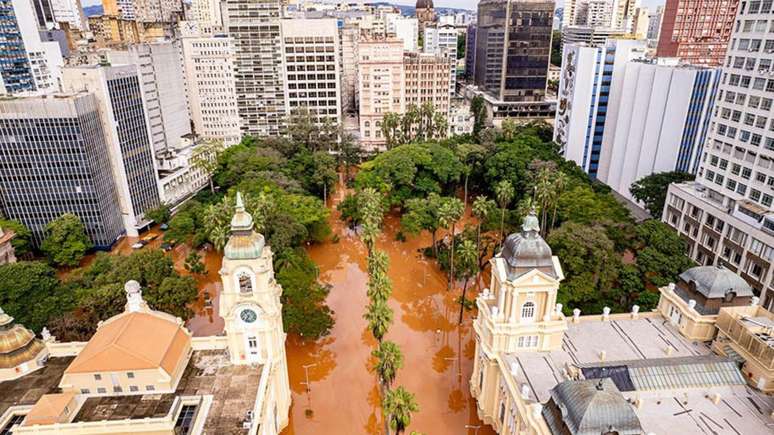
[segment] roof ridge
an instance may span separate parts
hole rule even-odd
[[[110,344],[121,350],[150,364],[155,364],[155,362],[150,360],[142,355],[134,351],[133,349],[127,348],[119,344],[118,343],[118,337],[122,336],[126,329],[128,329],[129,323],[133,323],[138,316],[132,316],[126,323],[117,336],[116,334],[116,339]],[[144,315],[148,315],[150,317],[154,317],[146,313],[135,312],[130,314]]]

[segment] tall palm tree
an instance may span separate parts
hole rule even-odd
[[[469,281],[479,270],[478,263],[478,249],[471,240],[464,240],[458,248],[458,253],[461,270],[463,271],[464,282],[460,305],[459,324],[462,324],[464,306],[465,306],[466,291]]]
[[[369,277],[367,295],[371,301],[387,301],[392,293],[392,287],[391,282],[387,274],[377,270],[374,274],[370,274]]]
[[[555,224],[558,204],[559,198],[563,192],[566,187],[568,182],[568,178],[566,174],[562,171],[558,171],[553,181],[553,190],[554,196],[553,205],[553,209],[551,222],[550,229],[553,229]]]
[[[501,209],[500,236],[500,245],[501,247],[504,239],[504,222],[505,212],[507,207],[513,199],[515,193],[513,185],[507,180],[500,180],[495,187],[495,194],[499,205]]]
[[[481,229],[482,223],[486,221],[497,205],[494,201],[489,199],[485,196],[477,196],[472,205],[472,213],[477,219],[476,249],[480,257],[481,245]]]
[[[374,243],[379,233],[383,215],[381,194],[375,189],[371,188],[366,188],[358,193],[358,205],[362,219],[362,237],[370,255],[373,250]]]
[[[382,406],[384,415],[389,422],[389,427],[394,430],[396,435],[404,433],[411,420],[412,413],[418,412],[419,408],[416,402],[414,395],[401,386],[393,390],[387,391],[383,400]]]
[[[370,277],[371,276],[379,273],[386,274],[389,264],[389,258],[385,252],[378,250],[374,250],[368,258],[367,265],[367,271]]]
[[[451,197],[451,198],[446,199],[439,209],[438,217],[440,225],[449,228],[451,236],[450,253],[450,263],[448,279],[448,285],[447,290],[451,289],[454,276],[454,255],[455,233],[455,227],[456,223],[462,216],[464,212],[464,207],[462,203],[459,199]]]
[[[378,375],[383,388],[389,388],[392,384],[397,376],[397,372],[403,365],[403,356],[399,347],[396,343],[389,341],[385,341],[379,344],[378,348],[372,351],[372,356],[376,358],[374,369]]]
[[[552,180],[553,175],[551,169],[547,167],[541,167],[536,178],[535,191],[535,199],[540,206],[540,223],[541,229],[545,229],[547,221],[548,211],[550,205],[554,194],[554,186]]]
[[[368,321],[368,326],[377,341],[382,342],[384,336],[393,320],[393,311],[388,305],[386,301],[378,300],[372,300],[367,307],[367,310],[363,317]]]

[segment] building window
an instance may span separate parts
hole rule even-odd
[[[81,394],[90,394],[90,390],[88,389],[84,388],[80,390]]]
[[[106,393],[106,389],[102,387],[99,387],[97,390],[98,393],[100,394],[104,394]]]
[[[127,378],[130,379],[134,379],[135,377],[134,373],[132,372],[127,372]]]
[[[523,304],[521,311],[521,318],[524,320],[531,320],[534,318],[535,312],[535,304],[532,302],[527,302]]]
[[[146,385],[145,389],[147,390],[145,391],[155,391],[155,387],[152,385]]]
[[[101,374],[94,374],[94,379],[98,381],[101,380],[102,380],[102,378]]]
[[[239,287],[241,293],[248,293],[252,292],[252,285],[251,281],[250,276],[245,273],[241,273],[238,277]]]
[[[129,387],[130,391],[133,392],[138,392],[139,390],[138,386],[133,385]]]
[[[122,387],[120,386],[114,386],[113,388],[113,392],[118,393],[122,392]]]
[[[534,348],[538,346],[538,335],[531,335],[529,336],[519,336],[518,339],[517,346],[520,348]]]

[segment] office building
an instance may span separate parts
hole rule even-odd
[[[283,131],[286,117],[283,79],[285,73],[282,66],[282,41],[280,30],[281,2],[277,0],[226,0],[222,5],[224,28],[234,42],[235,56],[235,73],[238,109],[243,133],[259,136],[277,136]]]
[[[221,31],[223,25],[220,4],[220,2],[215,0],[193,0],[191,4],[192,19],[197,25],[199,30],[204,34],[209,34]]]
[[[341,111],[339,37],[336,20],[331,18],[320,19],[285,19],[281,21],[284,63],[287,74],[284,81],[285,91],[285,113],[292,114],[298,109],[305,108],[320,125],[326,119],[334,125],[341,124]]]
[[[449,64],[447,56],[422,53],[405,52],[403,56],[405,84],[405,104],[407,108],[411,106],[421,107],[424,103],[430,103],[436,112],[444,114],[447,118],[450,110],[450,102],[448,64]]]
[[[387,20],[386,24],[387,26],[386,31],[389,36],[394,36],[404,41],[404,50],[409,51],[418,51],[418,40],[419,36],[418,31],[419,27],[417,18],[398,16],[391,15]]]
[[[635,12],[631,33],[635,39],[646,39],[650,25],[650,15],[648,9],[640,7]]]
[[[223,34],[208,36],[184,35],[181,40],[189,108],[196,135],[205,139],[222,141],[226,146],[236,144],[241,140],[240,119],[238,114],[234,68],[234,48],[232,39]]]
[[[136,65],[139,77],[143,77],[140,83],[142,89],[144,106],[147,113],[148,121],[154,152],[178,147],[182,137],[191,133],[191,129],[186,98],[186,88],[179,42],[154,42],[129,45],[125,50],[110,50],[106,52],[106,59],[113,65]]]
[[[56,27],[56,20],[53,13],[53,9],[50,0],[31,0],[30,2],[34,10],[34,16],[38,26],[41,29],[52,29]]]
[[[562,304],[556,302],[559,286],[564,277],[560,261],[539,234],[538,217],[533,213],[525,219],[521,231],[507,236],[501,253],[491,259],[491,284],[475,299],[479,314],[474,321],[475,353],[469,382],[471,394],[476,401],[478,417],[500,434],[526,433],[543,435],[570,434],[705,434],[710,423],[716,433],[767,434],[772,406],[769,394],[773,389],[774,350],[766,342],[766,326],[774,320],[774,316],[759,307],[741,278],[720,269],[693,268],[681,273],[679,282],[662,287],[657,311],[645,311],[635,304],[628,313],[614,313],[606,306],[600,315],[582,315],[581,310],[570,306],[566,315]]]
[[[103,11],[103,15],[118,18],[125,20],[136,20],[135,8],[135,4],[134,0],[102,0]]]
[[[474,75],[475,68],[476,24],[472,23],[467,26],[466,35],[465,65],[464,75],[467,80],[471,80]]]
[[[353,114],[357,113],[358,101],[358,48],[360,37],[360,29],[357,23],[344,23],[339,29],[341,70],[341,102],[343,114]]]
[[[427,25],[424,30],[424,45],[423,49],[425,53],[432,54],[447,58],[447,67],[449,70],[449,95],[454,95],[456,87],[457,53],[457,40],[458,30],[452,25]]]
[[[128,235],[135,236],[151,223],[143,216],[146,211],[159,206],[160,202],[155,164],[149,127],[143,100],[143,93],[136,65],[105,66],[89,65],[65,68],[63,72],[63,81],[67,91],[87,91],[93,93],[97,101],[97,109],[105,134],[109,159],[112,169],[125,229]]]
[[[772,109],[774,102],[774,80],[771,69],[774,58],[774,48],[767,48],[774,12],[761,12],[763,4],[758,2],[739,2],[737,20],[738,25],[731,36],[715,109],[696,180],[696,182],[670,185],[662,220],[676,229],[688,243],[688,255],[701,265],[721,265],[738,273],[753,287],[767,309],[774,310],[774,266],[774,214],[771,206],[774,201],[774,142]]]
[[[403,41],[394,37],[387,39],[373,39],[361,40],[358,47],[359,62],[358,85],[360,142],[366,147],[373,149],[385,143],[381,130],[381,120],[386,112],[404,113],[406,107],[405,102],[405,73],[403,57]]]
[[[667,0],[663,10],[662,22],[656,56],[661,57],[673,57],[678,58],[683,62],[697,65],[716,66],[722,65],[733,28],[738,0]],[[756,1],[751,4],[761,4]],[[767,2],[763,2],[764,8]]]
[[[45,228],[48,223],[66,213],[73,213],[81,219],[89,238],[96,247],[108,248],[124,232],[124,228],[107,145],[96,98],[90,93],[83,92],[68,95],[4,98],[0,100],[0,154],[0,206],[5,217],[18,220],[30,229],[34,246],[39,246],[45,237]]]
[[[658,6],[654,12],[650,13],[648,23],[647,37],[649,46],[654,47],[658,44],[659,37],[662,24],[663,14],[663,6]]]
[[[564,4],[562,19],[562,32],[568,27],[577,26],[597,28],[608,28],[625,32],[632,32],[634,20],[636,19],[636,10],[640,8],[640,4],[639,0],[567,0]]]
[[[623,30],[618,30],[611,28],[596,28],[585,26],[571,26],[563,28],[562,34],[562,46],[572,44],[577,44],[582,43],[595,46],[601,46],[605,44],[608,39],[616,39],[624,37],[627,33]]]
[[[84,31],[88,31],[88,22],[84,13],[80,0],[51,0],[51,5],[53,14],[57,23],[67,22],[72,28]]]
[[[545,95],[546,81],[551,45],[551,28],[554,4],[550,1],[528,0],[483,0],[479,3],[476,48],[475,84],[498,100],[523,102],[542,101]],[[507,9],[512,14],[508,18],[502,13]]]

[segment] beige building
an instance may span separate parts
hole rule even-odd
[[[559,260],[540,236],[537,217],[533,213],[525,219],[522,231],[507,238],[502,251],[490,261],[492,271],[491,286],[477,297],[478,316],[473,323],[476,339],[474,366],[470,382],[471,394],[477,402],[478,417],[502,434],[705,434],[709,424],[713,433],[744,434],[768,433],[773,422],[774,400],[765,393],[770,386],[774,353],[770,338],[772,316],[748,298],[749,287],[732,287],[740,283],[723,271],[691,270],[682,275],[681,288],[710,296],[704,299],[706,306],[713,306],[718,289],[724,289],[717,322],[718,336],[712,346],[684,334],[679,322],[664,316],[660,311],[641,313],[636,305],[630,313],[612,314],[606,307],[602,315],[584,316],[575,308],[572,317],[565,317],[561,304],[556,304],[557,291],[563,276]],[[663,289],[659,310],[668,309],[666,300],[678,286]],[[676,305],[684,311],[697,309],[697,303]],[[730,299],[745,306],[728,306]]]
[[[405,74],[403,58],[403,41],[397,38],[373,39],[361,40],[358,46],[359,65],[358,82],[360,141],[367,148],[373,149],[382,146],[385,142],[381,132],[381,121],[385,113],[391,112],[398,113],[404,113],[406,108],[405,95]]]
[[[287,426],[290,397],[280,299],[282,290],[273,277],[272,254],[263,237],[253,230],[251,216],[246,212],[238,194],[236,212],[232,220],[231,235],[225,249],[222,269],[223,285],[219,308],[225,320],[225,336],[192,337],[179,318],[151,309],[143,299],[140,284],[131,280],[125,286],[127,301],[124,312],[101,323],[89,342],[60,343],[44,329],[41,340],[0,311],[0,427],[1,433],[69,435],[124,434],[224,434],[277,435]]]
[[[405,76],[405,107],[407,108],[413,105],[418,107],[425,103],[431,103],[436,111],[445,115],[450,112],[449,73],[449,62],[446,56],[412,52],[405,52],[403,57]]]

